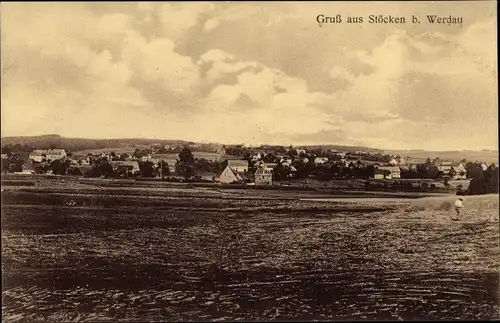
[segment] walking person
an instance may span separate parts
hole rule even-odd
[[[460,216],[461,210],[463,207],[463,198],[460,197],[460,198],[455,201],[454,206],[456,213],[456,217],[452,218],[452,220],[458,220]]]

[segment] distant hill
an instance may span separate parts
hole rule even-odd
[[[468,150],[460,151],[435,151],[413,150],[385,150],[384,154],[396,155],[400,155],[402,157],[409,157],[417,161],[423,161],[428,158],[433,159],[437,157],[442,160],[454,160],[459,161],[463,159],[473,162],[477,161],[489,163],[494,163],[498,165],[499,158],[498,151],[489,150],[473,151]]]
[[[73,151],[91,149],[116,148],[124,148],[143,147],[152,144],[188,144],[188,141],[176,140],[137,139],[96,139],[74,138],[68,138],[57,135],[42,135],[38,136],[6,137],[1,139],[1,145],[4,146],[9,144],[16,145],[16,144],[25,145],[41,149],[54,148],[64,148]]]

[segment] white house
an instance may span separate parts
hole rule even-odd
[[[304,154],[306,154],[306,150],[304,149],[296,149],[296,151],[297,155]]]
[[[46,159],[47,161],[51,161],[58,160],[66,158],[67,155],[66,154],[65,149],[48,149],[46,153]]]
[[[251,156],[252,161],[258,161],[262,159],[263,157],[263,155],[259,152],[255,152],[257,153],[253,153]]]
[[[175,167],[177,162],[177,160],[175,159],[167,159],[163,160],[164,165],[165,164],[168,164],[168,168],[170,173],[172,174],[175,173],[176,169]]]
[[[440,178],[442,179],[446,179],[457,180],[466,179],[467,173],[467,171],[465,167],[461,163],[457,164],[449,163],[443,163],[437,167],[440,174]]]
[[[243,177],[237,172],[228,165],[228,166],[224,169],[219,177],[219,182],[223,184],[228,184],[241,181],[243,180]]]
[[[401,177],[401,171],[399,167],[393,166],[380,166],[376,168],[380,171],[378,172],[375,172],[375,175],[380,175],[380,172],[383,174],[385,179],[400,179]]]
[[[243,173],[248,172],[249,164],[247,160],[227,160],[227,165],[233,170],[238,173]]]
[[[391,158],[391,159],[388,164],[392,166],[394,166],[398,165],[398,161],[394,158]]]
[[[255,184],[258,185],[272,185],[272,172],[270,169],[262,167],[262,168],[257,169],[257,171],[255,173]]]
[[[113,168],[114,171],[121,169],[126,170],[129,175],[136,175],[140,173],[139,163],[136,161],[111,161],[110,163]]]
[[[467,171],[465,167],[462,163],[457,164],[452,166],[453,172],[453,174],[452,179],[461,180],[465,180],[467,177]]]
[[[314,160],[314,164],[319,165],[323,164],[328,162],[328,157],[316,157]]]
[[[29,159],[35,162],[41,162],[45,161],[47,151],[45,150],[36,149],[29,155]]]

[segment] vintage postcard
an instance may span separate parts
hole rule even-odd
[[[1,169],[2,322],[123,321],[295,321],[500,319],[497,19],[497,1],[279,2],[1,2]]]

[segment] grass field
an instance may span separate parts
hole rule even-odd
[[[306,320],[377,319],[490,319],[499,317],[499,265],[498,196],[468,196],[465,200],[466,208],[461,221],[450,221],[453,197],[432,197],[414,200],[398,199],[331,199],[327,202],[258,196],[241,196],[231,191],[219,196],[200,190],[187,191],[101,188],[21,189],[13,186],[10,191],[2,192],[2,233],[3,317],[5,322],[36,320],[46,321],[149,320],[243,320],[300,319]],[[68,199],[77,202],[76,208],[63,206]]]

